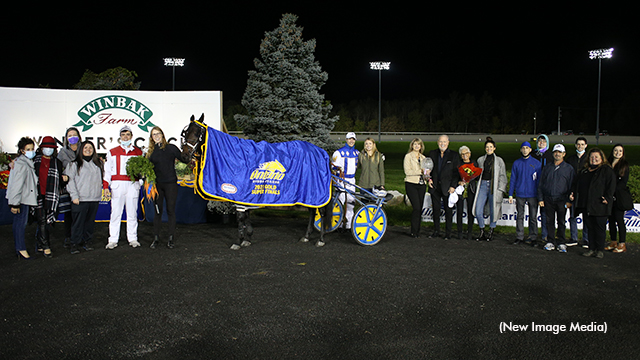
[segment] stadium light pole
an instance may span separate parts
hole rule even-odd
[[[602,59],[607,59],[612,57],[613,47],[608,49],[598,49],[589,51],[589,59],[598,59],[599,68],[598,75],[598,79],[597,102],[596,135],[596,145],[599,145],[600,125],[599,115],[600,109],[600,95],[601,73],[601,63]]]
[[[183,58],[164,58],[164,65],[167,66],[171,66],[173,69],[173,80],[172,91],[175,91],[175,68],[176,66],[180,66],[180,67],[184,66],[185,59]]]
[[[389,70],[390,66],[390,62],[382,62],[378,61],[380,62],[370,62],[370,69],[379,71],[379,121],[378,138],[378,142],[381,142],[381,74],[382,70]]]

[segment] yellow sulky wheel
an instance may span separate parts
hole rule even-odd
[[[341,202],[336,200],[334,203],[333,213],[332,220],[330,226],[325,232],[331,232],[335,230],[339,227],[343,220],[344,215],[343,206]],[[315,218],[314,222],[314,226],[317,231],[320,231],[321,221],[320,214],[319,210],[316,210]]]
[[[386,230],[387,224],[387,219],[386,214],[382,208],[379,208],[375,205],[370,204],[362,207],[354,214],[352,225],[352,233],[355,240],[362,245],[374,245],[381,240]]]

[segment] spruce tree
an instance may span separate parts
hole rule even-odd
[[[334,146],[329,135],[339,117],[328,117],[332,107],[319,91],[329,77],[321,68],[314,55],[316,40],[303,41],[302,34],[303,28],[296,25],[298,17],[292,14],[284,14],[280,21],[280,26],[272,31],[266,32],[260,46],[260,59],[254,59],[255,70],[250,70],[246,89],[241,102],[249,115],[235,115],[235,119],[247,137],[256,141],[278,142],[294,140],[304,140],[328,150]]]

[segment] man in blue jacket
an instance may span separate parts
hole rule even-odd
[[[537,198],[538,178],[541,168],[541,162],[531,156],[532,149],[530,143],[526,141],[521,144],[521,151],[522,157],[516,160],[513,164],[511,174],[509,196],[509,202],[514,203],[513,195],[515,191],[517,216],[516,223],[516,241],[512,244],[520,244],[524,239],[524,234],[525,204],[528,204],[529,216],[528,226],[529,230],[529,236],[525,243],[535,245],[537,241],[537,223],[538,203]]]

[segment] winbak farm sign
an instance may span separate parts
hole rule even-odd
[[[119,129],[126,124],[132,129],[135,146],[147,146],[151,128],[158,126],[162,128],[169,142],[179,146],[180,133],[188,123],[191,115],[199,116],[204,112],[207,125],[217,129],[221,129],[222,109],[222,91],[174,92],[61,90],[43,89],[8,88],[0,87],[0,120],[3,130],[0,134],[0,144],[2,151],[13,153],[17,152],[16,145],[21,137],[26,136],[32,137],[38,145],[44,136],[52,136],[62,143],[66,129],[73,126],[79,130],[83,139],[93,141],[99,153],[105,153],[109,149],[118,145]]]
[[[149,132],[149,128],[156,126],[150,120],[154,113],[146,106],[135,99],[124,96],[117,96],[112,95],[101,97],[93,100],[82,107],[77,113],[81,120],[73,126],[77,127],[82,127],[82,131],[86,131],[95,125],[128,125],[132,126],[136,125],[145,132]],[[133,116],[135,118],[118,118],[113,116],[112,111],[125,110],[130,112],[129,117]]]

